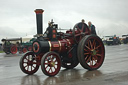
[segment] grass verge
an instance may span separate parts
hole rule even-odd
[[[0,53],[4,53],[4,51],[0,51]]]

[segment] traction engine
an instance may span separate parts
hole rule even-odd
[[[66,33],[62,32],[56,32],[59,30],[57,24],[54,24],[53,20],[47,24],[49,25],[43,35],[42,22],[42,13],[45,11],[41,9],[36,9],[35,11],[36,15],[37,29],[37,34],[35,35],[36,39],[33,43],[32,46],[32,48],[33,50],[26,53],[21,57],[20,62],[20,67],[23,72],[30,75],[33,74],[38,71],[40,65],[43,73],[48,76],[55,76],[60,71],[61,67],[68,69],[72,69],[75,67],[80,63],[83,68],[90,70],[95,70],[99,68],[102,64],[104,60],[105,56],[105,51],[104,46],[101,39],[96,35],[90,34],[90,31],[86,23],[82,22],[77,23],[73,28],[66,31]]]

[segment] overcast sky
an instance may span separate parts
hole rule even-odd
[[[60,27],[65,29],[73,28],[75,24],[81,21],[81,19],[85,19],[85,22],[91,21],[96,27],[96,29],[97,33],[101,36],[108,35],[112,35],[117,34],[115,35],[120,36],[123,34],[128,34],[128,8],[128,0],[0,0],[0,39],[4,38],[19,37],[23,37],[27,35],[35,35],[36,33],[36,16],[34,12],[35,9],[44,9],[44,13],[43,17],[44,17],[43,21],[44,25],[43,26],[44,30],[46,29],[48,21],[50,21],[52,18],[59,26]]]

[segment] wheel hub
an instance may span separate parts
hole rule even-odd
[[[92,57],[93,56],[97,54],[96,50],[93,49],[91,52]]]
[[[55,62],[51,62],[50,64],[52,68],[53,67],[55,66]]]
[[[34,64],[32,63],[34,62],[30,61],[26,63],[31,66]]]

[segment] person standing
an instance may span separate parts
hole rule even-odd
[[[96,32],[95,27],[89,20],[88,25],[89,29],[92,35],[93,34],[97,35]]]

